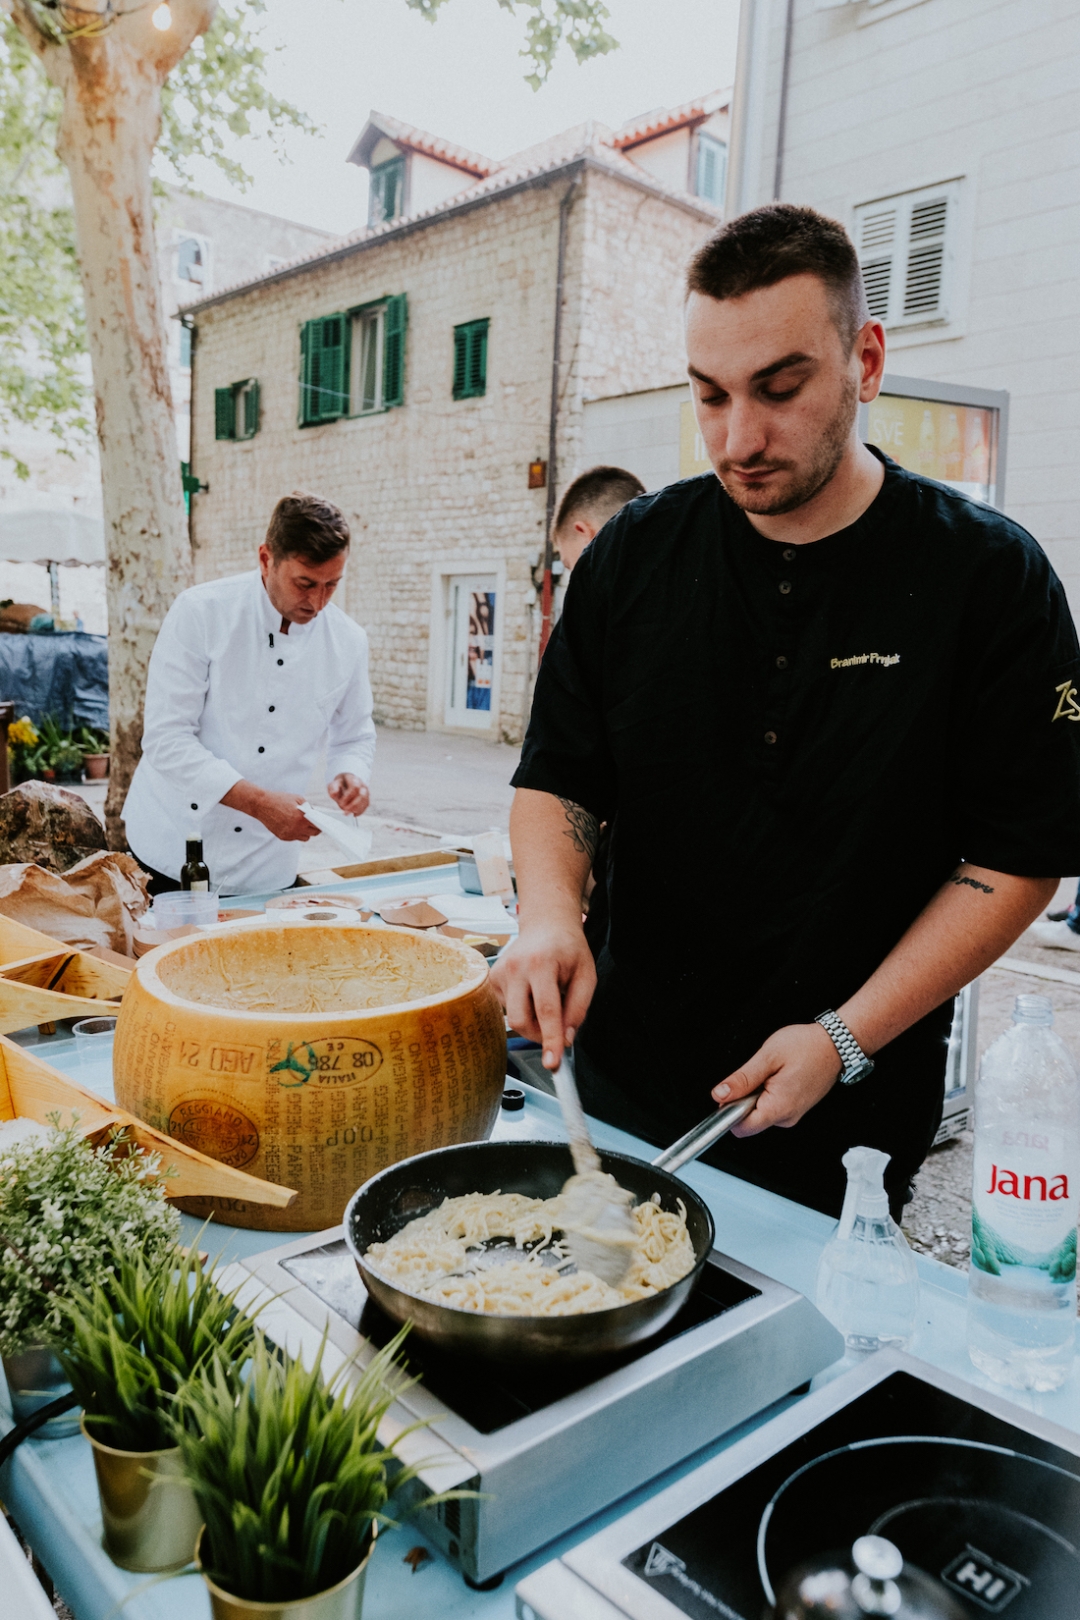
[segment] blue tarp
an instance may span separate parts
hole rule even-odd
[[[26,713],[37,726],[46,714],[51,714],[64,730],[83,724],[109,731],[107,637],[77,631],[37,634],[0,633],[0,700],[14,702],[16,718]]]

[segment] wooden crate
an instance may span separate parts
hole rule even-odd
[[[59,1019],[76,1019],[111,1014],[117,1010],[134,965],[125,967],[72,947],[66,947],[47,935],[5,917],[0,917],[0,1033],[5,1034],[35,1025],[52,1029]]]
[[[68,1078],[40,1058],[0,1035],[0,1119],[25,1118],[47,1126],[58,1114],[62,1125],[69,1125],[76,1114],[82,1134],[96,1142],[105,1138],[109,1131],[122,1125],[140,1150],[160,1153],[164,1168],[174,1172],[164,1183],[169,1199],[220,1197],[286,1209],[298,1197],[295,1190],[248,1175],[218,1162],[146,1125],[128,1112]]]

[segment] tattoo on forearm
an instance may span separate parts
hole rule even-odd
[[[599,823],[595,817],[582,807],[568,799],[560,797],[559,801],[565,811],[566,819],[569,824],[566,835],[572,839],[576,851],[586,854],[591,862],[595,856],[599,834]]]
[[[949,881],[957,886],[968,886],[989,895],[995,891],[993,887],[962,873],[958,870],[951,875]]]

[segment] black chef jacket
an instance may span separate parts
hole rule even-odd
[[[962,859],[1004,873],[1045,877],[1080,872],[1080,655],[1064,592],[1040,546],[1004,516],[884,459],[883,489],[851,527],[810,544],[789,547],[760,536],[710,473],[633,500],[605,526],[575,567],[562,615],[543,660],[516,785],[569,798],[611,826],[608,874],[610,921],[594,1001],[577,1041],[587,1102],[604,1117],[666,1144],[710,1111],[710,1087],[749,1058],[774,1030],[839,1006],[865,982]],[[823,1210],[838,1212],[844,1186],[841,1154],[859,1142],[891,1153],[888,1189],[897,1209],[940,1124],[950,1010],[948,1002],[877,1054],[875,1072],[854,1087],[837,1086],[794,1127],[721,1142],[709,1157],[725,1169]]]

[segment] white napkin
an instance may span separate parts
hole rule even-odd
[[[355,817],[346,815],[339,811],[316,808],[306,801],[299,806],[305,816],[344,850],[360,862],[366,860],[370,854],[373,838],[373,828],[364,825]]]

